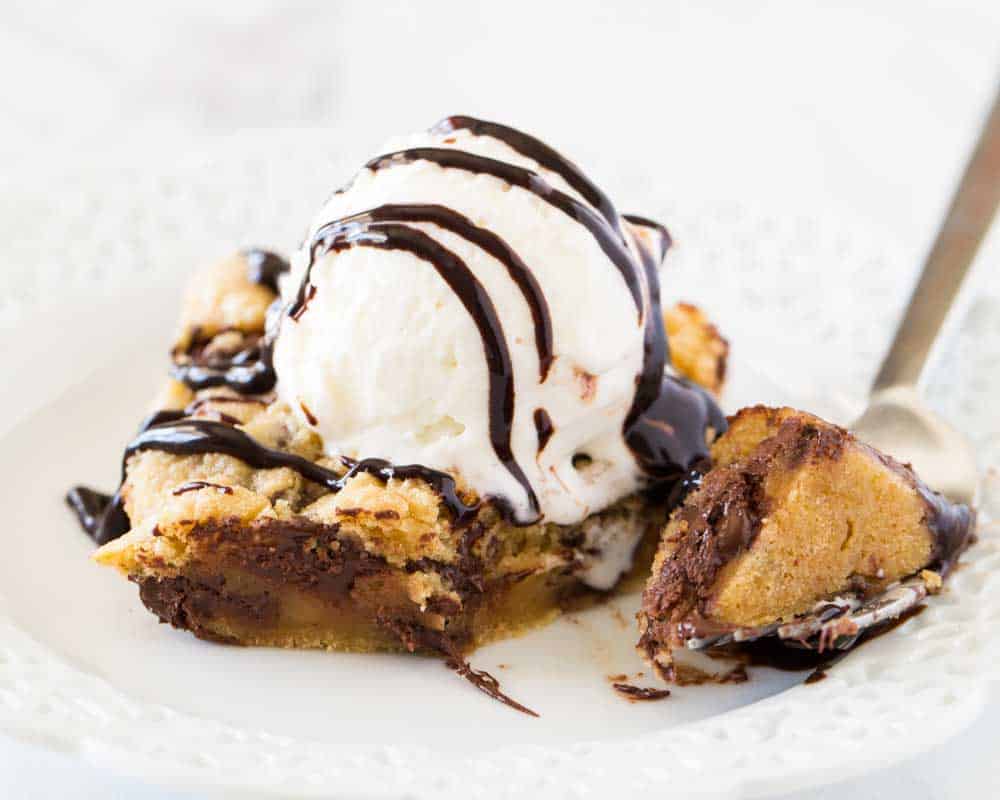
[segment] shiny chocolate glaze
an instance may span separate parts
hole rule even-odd
[[[273,252],[256,248],[252,248],[242,252],[246,260],[248,269],[248,279],[253,283],[266,287],[276,294],[279,293],[278,281],[281,275],[289,271],[290,267],[289,262],[279,255]]]

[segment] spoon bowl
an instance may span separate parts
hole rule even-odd
[[[932,489],[942,494],[953,502],[971,505],[975,496],[978,479],[976,456],[970,441],[923,404],[917,390],[909,386],[896,386],[875,392],[866,411],[851,425],[851,430],[859,439],[905,463],[909,463],[920,478]]]

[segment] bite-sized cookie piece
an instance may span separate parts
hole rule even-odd
[[[845,430],[802,411],[756,407],[744,409],[730,419],[729,429],[712,447],[713,467],[671,516],[664,532],[644,594],[640,616],[640,650],[668,680],[680,677],[674,668],[674,651],[692,640],[710,639],[728,631],[787,622],[814,609],[817,603],[848,593],[870,598],[895,582],[926,569],[943,576],[969,541],[975,515],[965,506],[952,504],[923,484],[911,469],[854,438]]]
[[[185,353],[195,346],[205,344],[221,334],[232,332],[235,340],[239,335],[263,335],[266,312],[278,294],[278,277],[289,269],[287,261],[273,253],[262,250],[251,249],[237,252],[199,271],[195,279],[190,282],[182,306],[177,341],[174,348],[174,354]],[[225,348],[226,342],[216,342],[215,346],[220,352]]]
[[[171,351],[171,375],[177,384],[194,391],[225,386],[244,394],[261,395],[274,388],[275,376],[271,363],[272,344],[265,337],[268,311],[277,306],[280,277],[290,269],[285,259],[269,251],[251,249],[241,251],[199,272],[189,284],[182,308],[177,340]]]
[[[698,307],[684,302],[679,302],[664,311],[664,322],[669,343],[671,359],[679,373],[717,395],[721,392],[725,380],[729,347],[728,341],[722,337],[717,328]]]

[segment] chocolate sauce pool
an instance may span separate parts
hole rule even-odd
[[[829,650],[822,652],[815,649],[800,647],[785,643],[776,637],[767,637],[751,642],[739,644],[737,653],[751,666],[762,666],[788,672],[811,671],[803,683],[812,684],[825,679],[827,670],[859,647],[890,632],[926,610],[927,605],[919,605],[904,612],[897,617],[886,620],[864,631],[845,649]]]

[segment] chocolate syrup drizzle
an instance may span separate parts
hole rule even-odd
[[[662,226],[640,217],[628,216],[627,220],[633,224],[654,229],[658,233],[661,247],[659,254],[655,254],[641,241],[637,242],[642,264],[638,266],[628,249],[602,218],[585,205],[555,189],[536,173],[510,164],[459,150],[440,148],[414,148],[388,154],[369,161],[366,167],[374,171],[424,160],[435,163],[442,167],[460,169],[478,174],[488,174],[530,191],[558,208],[588,229],[620,272],[639,309],[644,326],[644,359],[635,397],[623,427],[626,442],[647,474],[658,480],[677,478],[708,454],[704,428],[711,427],[719,434],[726,429],[725,417],[709,394],[698,386],[664,371],[669,356],[661,317],[658,266],[672,239]],[[649,301],[643,316],[642,282],[646,285]],[[519,142],[525,155],[530,148],[526,142]],[[568,168],[561,164],[560,174],[569,175]]]
[[[84,486],[73,487],[67,494],[65,500],[76,515],[81,527],[99,546],[120,537],[130,529],[130,523],[124,508],[122,492],[125,476],[125,464],[129,454],[123,458],[121,484],[113,496],[108,495]],[[182,410],[160,410],[149,415],[141,422],[138,433],[140,436],[146,431],[155,426],[171,423],[184,417],[187,413]]]
[[[709,454],[704,433],[706,426],[713,428],[717,435],[727,428],[725,417],[715,402],[704,389],[666,371],[669,355],[665,329],[662,323],[658,266],[672,242],[666,229],[657,223],[629,214],[625,219],[634,225],[653,229],[659,234],[660,254],[653,254],[642,240],[637,240],[648,289],[649,302],[647,323],[644,329],[644,357],[635,395],[623,427],[626,442],[647,474],[662,480],[679,478]]]
[[[516,151],[549,170],[558,174],[606,219],[608,223],[622,236],[618,213],[611,201],[577,166],[545,143],[525,133],[498,123],[481,120],[467,116],[456,115],[443,119],[430,130],[434,133],[449,133],[464,129],[477,136],[486,136],[503,142]]]
[[[84,486],[75,486],[67,494],[65,500],[76,516],[80,525],[89,536],[96,539],[96,534],[103,518],[113,500],[112,496]]]
[[[537,447],[537,453],[541,454],[554,432],[554,426],[550,416],[545,408],[536,408],[533,414],[533,419],[536,429],[538,446]]]
[[[534,518],[524,524],[531,524],[539,517],[539,506],[534,490],[512,453],[511,442],[514,408],[514,387],[513,368],[500,320],[489,294],[465,263],[455,254],[421,231],[396,222],[366,222],[354,221],[350,218],[325,226],[318,232],[311,245],[310,258],[298,295],[287,312],[293,317],[305,302],[312,268],[317,258],[328,252],[339,252],[355,247],[370,247],[388,250],[403,250],[430,264],[459,298],[479,330],[489,373],[489,427],[491,444],[499,460],[524,489]]]
[[[439,495],[459,524],[468,522],[476,514],[477,506],[466,504],[459,495],[453,478],[445,473],[417,465],[397,466],[381,459],[345,460],[348,471],[342,475],[299,456],[263,446],[250,436],[232,425],[205,419],[179,419],[183,411],[166,411],[154,415],[152,424],[142,429],[125,450],[122,465],[122,484],[125,479],[127,462],[132,455],[145,450],[154,450],[179,455],[200,455],[216,453],[232,456],[257,469],[290,468],[307,480],[321,485],[333,492],[339,492],[349,480],[359,473],[368,473],[381,480],[418,478],[428,483]],[[124,512],[120,489],[101,509],[98,494],[78,486],[70,492],[70,497],[87,497],[86,511],[97,523],[85,528],[98,544],[104,544],[126,533],[130,525]],[[77,506],[68,496],[68,501],[76,511]]]
[[[289,271],[290,267],[289,262],[280,256],[270,251],[256,248],[246,250],[242,253],[247,262],[248,271],[247,276],[252,283],[266,287],[276,294],[279,293],[278,279],[283,274]]]
[[[399,151],[380,156],[368,162],[365,167],[373,171],[409,164],[418,161],[428,161],[448,169],[459,169],[476,174],[487,174],[530,192],[554,206],[586,228],[621,274],[641,316],[643,307],[639,273],[632,257],[617,231],[602,217],[585,204],[556,189],[535,172],[504,162],[456,149],[424,147]]]
[[[259,341],[251,347],[239,352],[221,364],[175,364],[171,366],[170,373],[173,378],[182,382],[194,391],[210,388],[227,387],[241,394],[251,395],[264,393],[273,389],[276,382],[276,374],[273,366],[272,343],[268,341]]]
[[[530,269],[505,241],[490,230],[477,226],[462,214],[443,206],[434,204],[388,204],[337,220],[321,228],[314,237],[314,242],[322,240],[350,225],[366,226],[379,222],[418,222],[431,223],[454,233],[470,242],[502,263],[522,294],[532,315],[539,366],[540,381],[544,382],[554,359],[552,325],[547,299]],[[301,288],[294,312],[303,307],[303,290]]]

